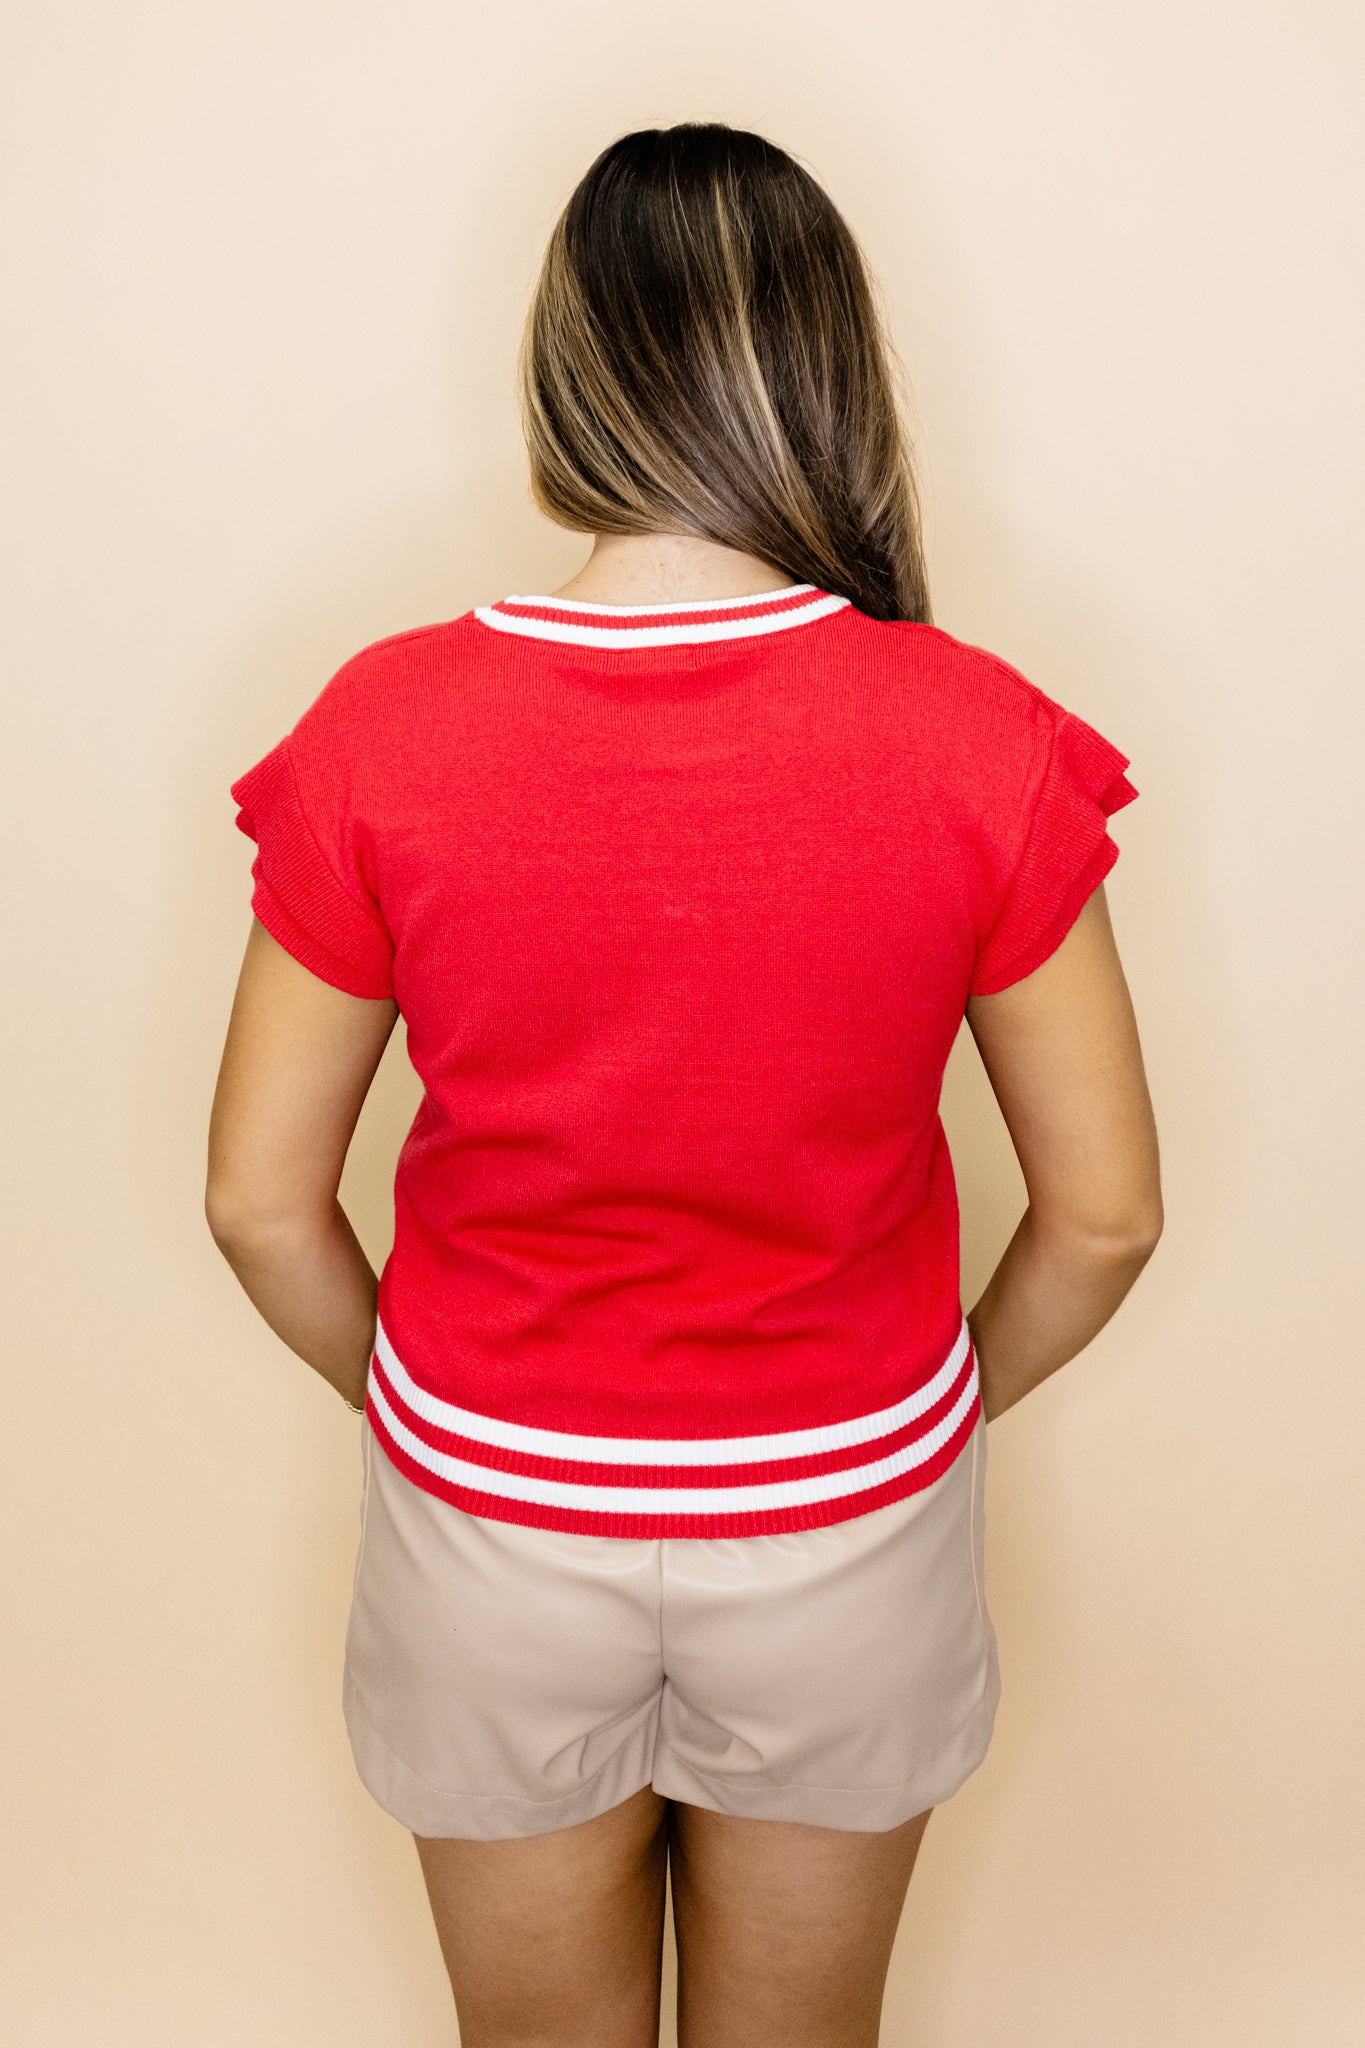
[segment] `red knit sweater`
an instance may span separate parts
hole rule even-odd
[[[814,1527],[868,1512],[934,1481],[965,1447],[980,1410],[976,1368],[959,1295],[957,1196],[938,1108],[943,1070],[971,994],[1001,990],[1048,956],[1118,856],[1105,817],[1135,796],[1123,753],[999,659],[934,627],[872,621],[839,595],[803,585],[759,598],[628,609],[520,596],[375,643],[345,662],[281,741],[232,785],[239,826],[256,840],[254,913],[305,967],[355,997],[397,1000],[424,1095],[396,1166],[394,1246],[382,1272],[367,1413],[383,1450],[414,1483],[478,1515],[600,1535],[731,1535]]]

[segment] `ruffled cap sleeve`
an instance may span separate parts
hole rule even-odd
[[[1107,819],[1140,794],[1125,772],[1131,760],[1076,714],[1064,711],[1055,724],[1047,764],[1037,791],[1023,847],[991,926],[978,944],[970,994],[992,994],[1029,974],[1060,945],[1086,901],[1118,860],[1119,846],[1107,832]]]
[[[254,884],[252,911],[283,947],[316,975],[345,992],[368,999],[393,996],[393,943],[377,905],[345,886],[336,870],[346,864],[346,848],[337,846],[329,859],[316,827],[305,811],[287,737],[232,784],[229,792],[239,807],[234,824],[258,845],[251,871]]]

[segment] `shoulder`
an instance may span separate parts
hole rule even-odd
[[[400,630],[365,644],[340,663],[298,715],[288,735],[288,750],[297,772],[323,783],[361,777],[372,786],[389,765],[400,770],[421,750],[441,702],[474,656],[470,640],[479,630],[471,612],[447,621]]]
[[[305,709],[300,721],[342,727],[381,716],[390,720],[408,713],[419,716],[425,693],[457,671],[479,632],[472,611],[447,621],[400,630],[364,645],[340,663]]]
[[[875,629],[895,636],[918,686],[932,736],[927,749],[940,788],[951,792],[989,835],[1013,847],[1021,830],[1040,829],[1043,839],[1057,846],[1091,843],[1105,835],[1104,820],[1139,794],[1127,775],[1131,758],[1082,716],[1059,701],[1000,655],[932,626],[899,622]]]
[[[953,788],[968,804],[1026,802],[1041,779],[1060,730],[1073,714],[1004,656],[937,626],[909,621],[881,622],[859,614],[854,628],[871,694],[881,702],[881,717],[893,727],[902,744],[911,744],[916,765],[934,776],[940,788]]]
[[[907,688],[975,720],[1023,730],[1048,729],[1067,714],[1066,708],[1002,655],[959,637],[940,626],[910,621],[876,621],[858,613],[858,630],[873,661]]]

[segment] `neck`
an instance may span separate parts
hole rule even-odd
[[[742,597],[791,588],[798,582],[758,557],[696,536],[656,533],[640,535],[597,534],[589,561],[552,596],[608,604],[633,605]]]

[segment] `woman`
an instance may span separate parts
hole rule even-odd
[[[553,233],[525,332],[521,381],[535,498],[553,520],[594,537],[587,564],[554,594],[512,597],[366,647],[336,673],[282,741],[233,785],[240,826],[258,842],[252,924],[213,1110],[207,1203],[212,1232],[265,1319],[363,1417],[364,1507],[343,1678],[345,1715],[361,1779],[415,1838],[467,2048],[528,2040],[631,2048],[657,2039],[666,1866],[672,1871],[683,2048],[874,2043],[896,1922],[929,1815],[983,1760],[1000,1682],[982,1578],[986,1425],[1086,1345],[1132,1287],[1162,1228],[1157,1146],[1134,1020],[1105,905],[1109,814],[1134,796],[1125,755],[1002,660],[931,625],[913,487],[866,266],[846,224],[809,174],[767,141],[716,124],[627,134],[590,166]],[[943,1067],[965,1014],[1023,1164],[1029,1207],[980,1301],[962,1315],[953,1175],[937,1110]],[[395,1246],[378,1282],[335,1199],[347,1143],[399,1010],[425,1094],[397,1164]]]

